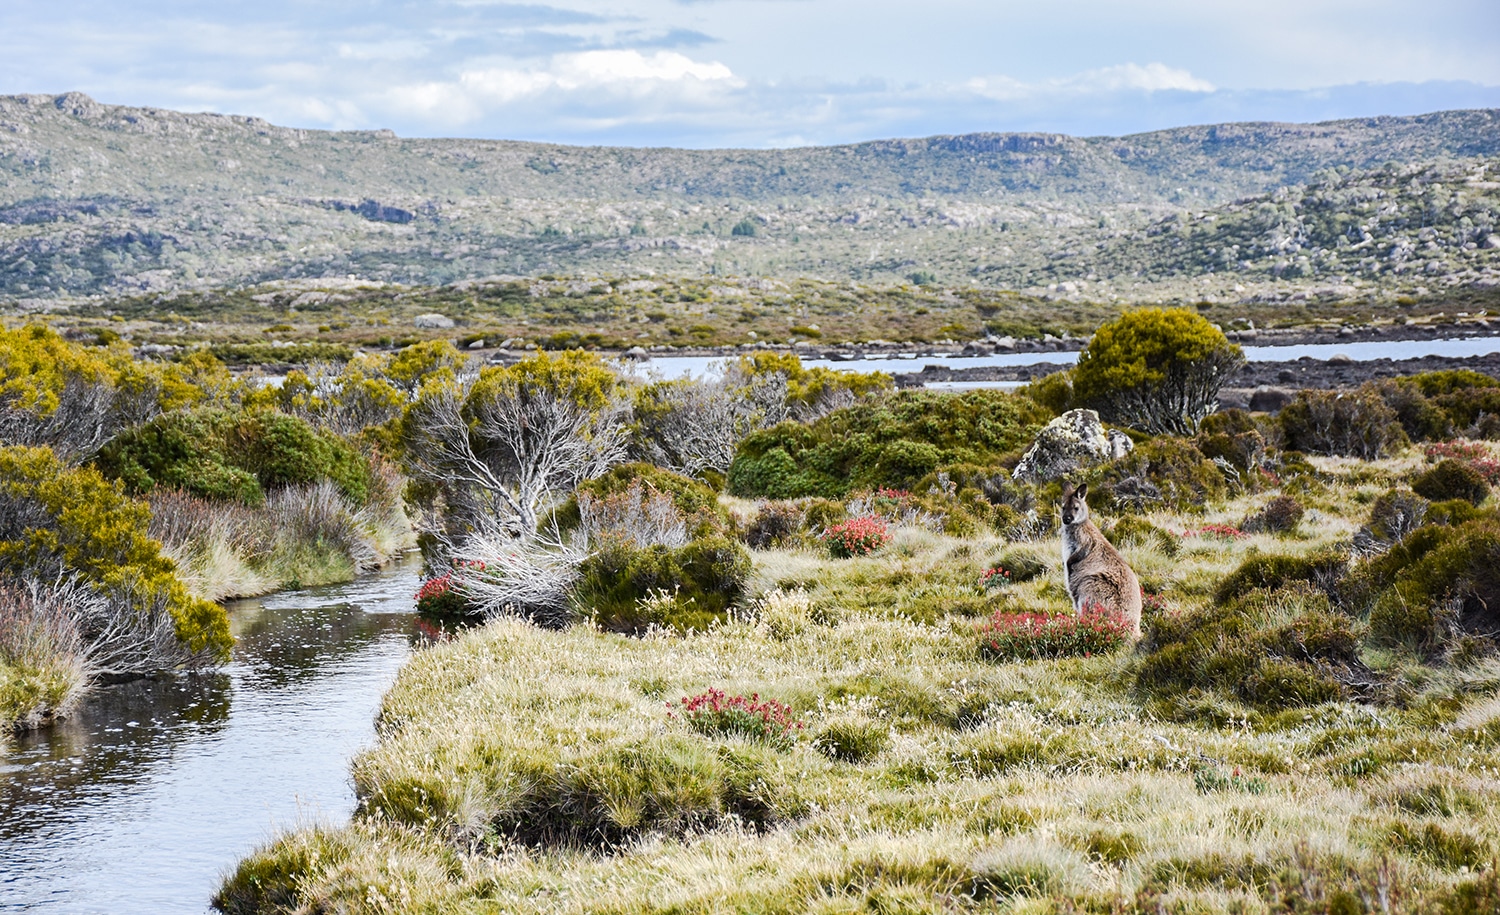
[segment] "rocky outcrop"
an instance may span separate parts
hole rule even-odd
[[[1036,483],[1054,480],[1081,469],[1118,459],[1129,453],[1133,447],[1131,439],[1119,430],[1106,430],[1094,410],[1076,409],[1067,412],[1053,420],[1043,429],[1012,472],[1012,478],[1019,482]]]
[[[438,313],[427,313],[416,316],[413,320],[414,325],[421,329],[449,329],[455,326],[453,319]]]

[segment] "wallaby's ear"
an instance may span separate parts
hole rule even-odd
[[[1063,501],[1067,501],[1072,495],[1074,491],[1074,486],[1070,483],[1064,483],[1062,488],[1061,497]]]
[[[1087,482],[1078,485],[1074,491],[1074,494],[1080,499],[1086,499],[1087,493]]]

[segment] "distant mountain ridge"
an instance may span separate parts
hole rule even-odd
[[[1500,109],[1297,124],[1251,123],[1179,128],[1116,138],[1027,133],[944,136],[783,150],[701,150],[580,147],[503,140],[405,139],[383,131],[328,132],[280,127],[256,118],[107,105],[69,93],[0,97],[0,295],[41,298],[259,282],[286,276],[348,275],[403,282],[443,282],[495,273],[634,271],[785,273],[888,281],[927,271],[944,280],[1036,286],[1058,276],[1045,270],[1049,253],[1079,248],[1082,234],[1108,232],[1111,264],[1131,266],[1117,239],[1162,218],[1363,170],[1500,157]]]

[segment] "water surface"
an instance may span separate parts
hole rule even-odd
[[[347,766],[352,755],[373,741],[373,718],[381,698],[411,651],[418,563],[412,561],[343,586],[302,590],[229,605],[231,624],[238,641],[230,665],[213,675],[131,683],[97,689],[70,720],[19,740],[0,762],[0,912],[124,915],[128,913],[203,913],[223,874],[253,849],[287,828],[317,822],[345,823],[354,806]]]
[[[1247,360],[1254,362],[1292,361],[1305,357],[1325,360],[1342,354],[1355,361],[1382,359],[1404,360],[1427,356],[1468,357],[1500,352],[1500,335],[1431,340],[1378,341],[1270,346],[1242,346]],[[991,367],[1019,367],[1043,363],[1070,364],[1077,361],[1078,352],[999,353],[981,356],[968,356],[944,354],[918,354],[914,352],[837,361],[805,358],[802,363],[809,367],[819,366],[847,371],[901,373],[919,372],[926,364],[956,369]],[[721,356],[660,356],[644,360],[639,364],[644,371],[659,373],[663,378],[697,377],[712,373],[726,358]]]

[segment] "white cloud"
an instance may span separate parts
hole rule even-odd
[[[492,67],[463,71],[455,80],[426,82],[395,87],[384,96],[394,110],[421,117],[428,117],[445,124],[472,123],[494,108],[525,102],[548,93],[582,96],[577,100],[587,104],[598,100],[601,93],[609,96],[703,98],[722,90],[742,88],[746,83],[720,62],[701,62],[673,51],[659,51],[648,55],[636,50],[600,50],[553,55],[542,68]],[[622,112],[623,117],[611,120],[629,120],[628,112]]]
[[[1160,91],[1180,91],[1200,93],[1212,93],[1217,89],[1212,83],[1196,77],[1189,71],[1154,61],[1143,66],[1131,63],[1090,70],[1064,77],[1032,82],[1026,82],[1006,76],[979,77],[965,83],[966,87],[979,96],[998,101],[1020,101],[1056,96],[1098,95],[1127,92],[1153,93]]]

